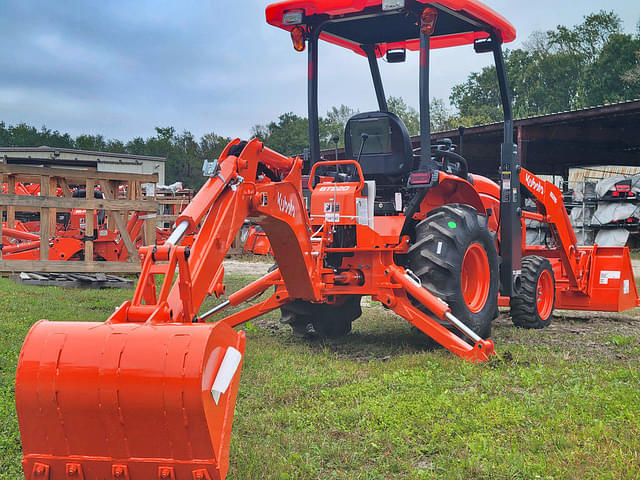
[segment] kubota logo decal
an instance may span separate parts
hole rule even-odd
[[[289,200],[280,193],[278,191],[277,196],[277,203],[280,210],[288,215],[295,217],[296,213],[295,205]]]
[[[544,194],[544,188],[542,183],[532,176],[527,173],[525,173],[525,178],[527,186],[532,190],[537,192],[540,194]]]

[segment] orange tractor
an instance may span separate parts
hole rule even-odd
[[[348,333],[360,312],[360,296],[371,296],[456,355],[473,362],[489,360],[495,348],[488,338],[499,302],[510,303],[516,324],[540,328],[549,322],[554,307],[616,311],[639,305],[627,249],[578,246],[557,188],[521,168],[513,141],[511,106],[503,64],[502,43],[514,40],[515,30],[506,20],[476,0],[290,0],[267,6],[267,22],[290,31],[296,51],[308,50],[309,133],[311,157],[308,209],[303,194],[303,160],[277,154],[257,140],[230,142],[218,159],[203,166],[207,182],[177,220],[175,230],[162,245],[141,247],[142,271],[133,299],[122,304],[104,323],[40,321],[33,326],[23,346],[16,375],[16,401],[24,451],[23,466],[26,479],[137,479],[212,480],[227,477],[231,428],[245,346],[245,334],[232,328],[267,312],[282,308],[282,321],[290,324],[295,333],[335,337]],[[430,147],[428,77],[430,48],[472,44],[477,52],[493,52],[505,118],[500,185],[469,172],[466,160],[450,145]],[[320,159],[317,95],[319,38],[340,45],[368,58],[380,110],[356,115],[345,125],[346,161]],[[229,296],[208,312],[199,311],[206,297],[225,295],[223,258],[247,217],[260,225],[270,240],[278,268]],[[387,110],[377,59],[385,54],[389,62],[404,60],[406,49],[419,50],[420,72],[421,151],[414,153],[403,121]],[[548,223],[557,246],[549,248],[526,247],[521,238],[524,217]],[[537,204],[538,212],[522,212],[521,185]],[[267,296],[220,319],[228,307],[238,307],[269,289]],[[182,238],[199,228],[192,245],[186,247]]]

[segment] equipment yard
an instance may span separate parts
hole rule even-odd
[[[364,299],[363,313],[348,338],[326,341],[292,338],[288,325],[281,325],[275,311],[244,327],[252,348],[247,349],[242,386],[237,401],[229,479],[404,479],[441,478],[528,479],[637,478],[640,453],[640,308],[622,314],[556,311],[551,326],[542,330],[517,329],[504,314],[494,322],[493,336],[498,355],[485,364],[462,362],[444,349],[430,350],[408,323],[380,306]],[[22,476],[20,461],[22,453],[14,403],[14,376],[20,348],[30,326],[39,319],[92,321],[106,317],[130,295],[130,290],[62,290],[58,288],[21,286],[1,277],[0,281],[0,480],[14,480]],[[230,274],[229,292],[257,278]],[[230,273],[242,262],[224,263]],[[246,263],[254,268],[265,264]]]
[[[50,160],[4,156],[7,191],[0,196],[1,258],[6,271],[96,273],[100,283],[106,271],[136,273],[134,290],[78,291],[29,284],[49,282],[49,277],[20,275],[20,286],[0,277],[0,478],[33,480],[418,479],[639,479],[640,461],[640,303],[628,236],[639,221],[635,202],[640,194],[640,178],[613,177],[593,187],[607,209],[600,230],[592,243],[579,241],[577,227],[585,234],[587,187],[582,185],[582,211],[578,211],[567,184],[525,162],[526,139],[514,127],[514,90],[507,72],[513,53],[504,46],[517,38],[514,25],[478,0],[285,0],[265,6],[265,22],[289,35],[294,52],[307,51],[307,140],[303,155],[273,149],[263,127],[253,129],[249,140],[211,138],[199,148],[204,183],[187,205],[182,198],[164,200],[171,211],[141,197],[142,179],[123,172],[108,178],[103,173],[14,165],[16,159],[37,166]],[[463,46],[493,57],[492,94],[503,134],[488,177],[465,157],[463,126],[457,142],[432,137],[431,50]],[[340,122],[344,150],[339,157],[340,135],[331,135],[334,151],[323,154],[318,77],[333,64],[319,62],[318,52],[326,42],[351,51],[368,67],[378,108],[371,111],[350,111]],[[404,63],[409,51],[417,69],[419,146],[385,92],[380,63]],[[225,259],[244,237],[249,253],[273,255],[260,264]],[[174,128],[157,128],[159,146],[175,135]],[[18,220],[16,208],[31,208],[39,215]],[[177,172],[190,179],[193,168],[182,160]],[[27,180],[32,189],[20,196],[17,183]],[[81,177],[73,191],[65,178]],[[213,143],[227,146],[211,155]],[[84,274],[70,279],[90,281]]]

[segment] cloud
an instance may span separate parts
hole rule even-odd
[[[155,126],[173,125],[179,131],[186,129],[197,135],[212,131],[222,135],[246,137],[254,124],[267,122],[288,111],[306,115],[306,54],[294,52],[287,34],[266,24],[264,17],[265,1],[249,0],[239,2],[230,0],[182,1],[67,0],[62,2],[32,2],[20,0],[2,0],[0,4],[0,30],[3,34],[0,62],[4,67],[0,76],[0,120],[10,123],[26,122],[38,126],[43,125],[76,135],[83,133],[103,133],[106,137],[125,139],[153,135]],[[362,110],[375,108],[376,104],[366,60],[334,46],[322,45],[320,52],[320,113],[341,102]],[[542,0],[531,5],[505,0],[494,0],[487,2],[512,21],[520,31],[519,41],[525,39],[532,30],[553,28],[558,23],[572,25],[581,21],[583,15],[603,7],[594,0],[588,0],[577,6]],[[489,56],[475,56],[469,46],[432,54],[432,95],[447,99],[451,86],[464,80],[469,73],[491,62]],[[416,55],[410,55],[406,65],[381,65],[387,94],[402,96],[411,104],[418,106]],[[612,0],[607,8],[617,10],[631,30],[640,16],[640,5],[626,0]],[[554,15],[540,15],[544,11],[553,11]]]

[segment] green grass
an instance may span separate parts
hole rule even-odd
[[[274,312],[255,321],[246,329],[248,341],[232,437],[230,479],[524,479],[639,479],[640,435],[640,323],[636,309],[632,315],[602,314],[592,318],[562,312],[562,318],[543,331],[516,330],[505,318],[496,321],[493,337],[500,355],[488,364],[470,365],[442,349],[428,350],[406,322],[376,305],[365,307],[363,317],[354,324],[354,332],[345,339],[326,343],[293,338]],[[124,300],[131,296],[131,290],[87,291],[19,286],[0,278],[0,480],[21,479],[19,436],[13,402],[13,384],[19,348],[30,325],[41,317],[56,320],[103,320]],[[231,277],[229,292],[247,283],[247,278]]]

